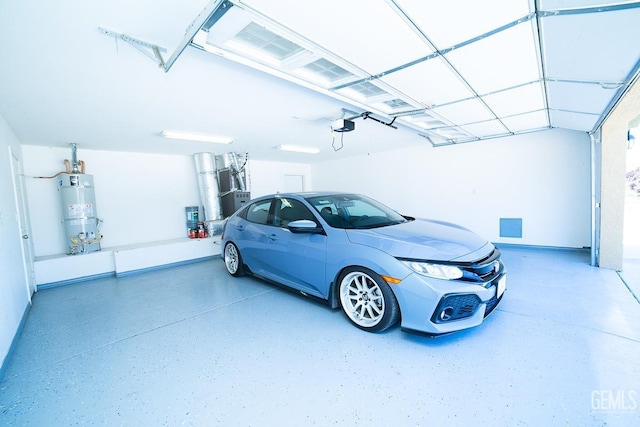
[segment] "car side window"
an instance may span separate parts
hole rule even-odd
[[[249,221],[255,223],[268,225],[270,223],[269,216],[269,210],[273,199],[268,199],[270,200],[261,201],[253,204],[249,206],[245,213],[245,218]]]
[[[281,227],[286,227],[288,223],[297,220],[310,220],[315,222],[319,226],[317,219],[309,209],[301,202],[295,199],[283,198],[274,199],[276,204],[274,212],[274,225]]]

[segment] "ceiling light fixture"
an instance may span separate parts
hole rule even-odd
[[[175,131],[165,130],[160,134],[166,138],[194,141],[203,142],[207,142],[223,144],[229,144],[233,142],[233,140],[231,137],[215,135],[186,132]]]
[[[292,145],[283,144],[275,147],[277,149],[283,151],[287,151],[303,153],[312,154],[318,154],[320,151],[320,149],[313,147],[306,146]]]

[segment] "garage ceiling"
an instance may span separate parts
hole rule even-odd
[[[394,119],[420,132],[435,145],[465,142],[557,127],[589,132],[595,130],[620,94],[638,71],[639,50],[634,40],[640,40],[640,4],[627,2],[526,0],[454,1],[389,0],[385,1],[351,0],[325,0],[320,7],[309,7],[304,14],[296,1],[245,0],[213,1],[201,15],[187,36],[189,43],[208,52],[239,61],[346,101],[357,109]]]
[[[3,44],[16,34],[16,14],[31,23],[34,33],[39,22],[53,30],[30,35],[28,22],[21,26],[25,38],[9,43],[9,57],[16,59],[0,75],[0,112],[24,144],[59,145],[70,142],[95,148],[174,152],[159,134],[168,128],[229,135],[234,139],[233,150],[255,151],[259,157],[274,158],[277,145],[294,142],[329,153],[337,151],[326,130],[339,117],[355,120],[356,130],[338,137],[353,142],[361,131],[367,138],[366,152],[387,146],[390,139],[418,144],[449,145],[555,128],[594,132],[637,75],[640,65],[640,2],[589,0],[460,0],[438,1],[404,0],[330,0],[301,2],[292,0],[191,0],[183,2],[109,2],[91,10],[81,1],[62,1],[58,8],[36,7],[28,0],[15,5],[0,4]],[[84,132],[69,130],[80,125],[52,108],[27,103],[38,81],[25,82],[25,73],[33,75],[47,60],[90,69],[104,91],[85,91],[103,102],[94,114],[82,108]],[[82,102],[79,94],[51,88],[43,90],[65,105]],[[137,116],[136,123],[112,132],[122,114],[112,113],[117,107]],[[56,116],[57,120],[48,133],[36,127],[43,119],[35,114]],[[72,34],[50,51],[41,45],[58,37],[60,32]],[[148,58],[130,57],[125,50],[143,52]],[[202,151],[202,146],[184,143],[184,150]],[[247,133],[249,125],[259,128],[259,133]],[[156,82],[155,87],[145,87],[143,80]],[[110,37],[118,43],[114,55]],[[109,99],[120,94],[128,101]],[[277,157],[297,161],[305,157]],[[42,72],[43,82],[54,82]],[[166,72],[154,69],[153,60]],[[158,102],[164,92],[167,101]]]

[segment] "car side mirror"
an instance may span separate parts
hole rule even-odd
[[[287,228],[292,232],[297,233],[322,234],[324,232],[322,228],[317,225],[314,221],[308,220],[296,220],[287,224]]]

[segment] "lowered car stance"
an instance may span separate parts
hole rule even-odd
[[[333,308],[340,307],[350,322],[364,331],[381,332],[400,322],[401,329],[433,335],[444,334],[476,326],[497,307],[506,289],[506,270],[494,245],[465,228],[449,223],[405,216],[364,195],[341,193],[310,192],[263,196],[249,202],[225,221],[222,237],[222,255],[227,271],[235,277],[247,273],[326,301]]]

